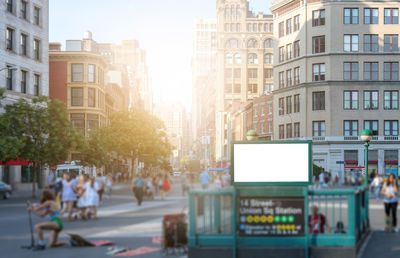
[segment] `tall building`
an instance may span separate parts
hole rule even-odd
[[[290,1],[276,0],[271,7],[274,17],[274,27],[276,41],[274,71],[275,88],[274,93],[274,135],[276,139],[297,138],[313,140],[313,163],[343,178],[343,172],[364,165],[364,150],[359,135],[364,128],[372,131],[374,136],[370,145],[369,160],[369,172],[374,170],[380,173],[386,171],[397,172],[399,156],[399,121],[400,115],[398,106],[400,85],[399,72],[398,31],[399,33],[398,15],[399,1],[308,1],[294,0]]]
[[[215,115],[216,93],[216,54],[217,50],[216,35],[216,18],[211,19],[195,19],[194,24],[194,39],[192,63],[192,76],[193,80],[192,101],[192,129],[193,139],[199,141],[205,137],[209,140],[207,146],[202,147],[207,147],[210,155],[206,155],[212,159],[214,157],[215,135]]]
[[[254,14],[249,8],[249,3],[245,0],[217,0],[217,67],[216,138],[215,142],[216,150],[216,160],[230,160],[230,142],[232,133],[230,126],[231,115],[235,113],[239,107],[264,93],[270,92],[273,88],[273,22],[272,15],[266,15],[262,13]]]
[[[48,96],[49,92],[48,73],[48,39],[49,35],[48,31],[49,17],[48,13],[49,3],[47,0],[31,0],[29,1],[5,0],[0,2],[0,88],[6,87],[5,99],[0,102],[4,105],[13,103],[21,98],[25,98],[29,99],[36,96]],[[14,188],[21,189],[29,187],[32,180],[29,171],[29,167],[19,162],[5,164],[0,167],[0,178],[4,181],[13,185]]]

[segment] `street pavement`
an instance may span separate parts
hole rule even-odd
[[[98,240],[108,240],[113,242],[117,246],[130,248],[131,250],[142,248],[155,251],[139,255],[137,257],[150,258],[161,257],[161,243],[153,243],[153,237],[158,238],[162,236],[162,219],[165,214],[169,214],[187,212],[187,197],[181,196],[181,186],[178,184],[172,184],[170,196],[161,201],[160,197],[155,200],[145,200],[139,207],[134,198],[127,185],[118,185],[116,186],[110,199],[105,199],[100,207],[98,212],[99,220],[80,221],[69,222],[64,218],[64,229],[59,236],[61,240],[69,241],[68,233],[72,233],[81,235],[91,241]],[[28,215],[25,204],[27,198],[17,194],[9,200],[0,200],[0,257],[9,258],[18,257],[38,257],[42,258],[53,257],[111,257],[106,254],[109,247],[71,247],[69,244],[65,246],[57,248],[49,248],[44,251],[34,251],[20,248],[21,246],[30,244],[30,236]],[[33,216],[33,224],[48,220],[48,218],[43,219]],[[47,241],[49,233],[45,233],[45,240]]]
[[[153,243],[153,237],[158,238],[162,236],[162,219],[165,214],[188,212],[188,198],[181,195],[181,186],[176,183],[172,185],[170,196],[163,200],[158,199],[154,200],[145,200],[141,206],[137,205],[134,198],[127,185],[122,184],[115,186],[111,199],[105,199],[99,209],[99,220],[80,221],[69,222],[64,219],[64,228],[59,239],[67,241],[68,237],[67,233],[79,234],[91,241],[98,240],[110,240],[117,246],[143,250],[155,250],[134,257],[147,258],[156,258],[161,257],[161,243]],[[29,222],[25,204],[27,197],[16,193],[10,200],[0,200],[0,257],[9,258],[19,257],[46,258],[55,257],[60,258],[77,257],[111,257],[106,254],[109,247],[72,247],[68,245],[57,248],[50,248],[43,251],[33,251],[19,248],[30,243]],[[400,233],[389,233],[383,232],[384,224],[384,215],[382,199],[370,199],[370,219],[372,231],[361,248],[358,257],[363,258],[388,257],[400,257]],[[33,216],[33,223],[48,220],[48,218],[43,219]],[[49,239],[46,233],[45,240]]]

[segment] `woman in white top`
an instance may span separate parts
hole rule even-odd
[[[390,174],[387,183],[383,186],[382,190],[382,194],[384,197],[384,202],[385,212],[386,216],[392,215],[392,224],[395,232],[398,232],[398,229],[396,228],[397,222],[397,215],[396,217],[397,210],[397,206],[398,202],[397,198],[398,188],[397,180],[394,174]]]
[[[74,220],[72,218],[72,211],[74,200],[75,202],[77,198],[75,193],[76,181],[77,180],[72,180],[72,178],[69,174],[65,173],[63,174],[62,189],[62,200],[64,204],[63,210],[62,210],[61,214],[63,214],[67,209],[68,211],[68,220],[70,221]]]
[[[99,196],[97,192],[99,188],[98,184],[95,182],[95,178],[91,177],[89,181],[85,184],[83,188],[85,192],[85,203],[87,208],[86,209],[85,216],[88,217],[93,214],[94,218],[94,219],[98,219],[97,214],[97,208],[99,204]],[[92,210],[94,211],[92,213],[91,209]]]

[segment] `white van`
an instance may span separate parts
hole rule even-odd
[[[62,178],[62,176],[65,172],[66,173],[70,174],[74,172],[78,175],[81,175],[84,171],[84,170],[83,166],[79,165],[76,164],[75,161],[71,161],[71,163],[67,163],[63,164],[57,166],[56,171],[56,178]]]

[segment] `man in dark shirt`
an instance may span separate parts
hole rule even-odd
[[[134,179],[133,183],[134,193],[137,200],[139,206],[141,205],[143,198],[143,193],[145,185],[146,185],[146,181],[143,177],[141,173],[139,173],[137,177]]]

